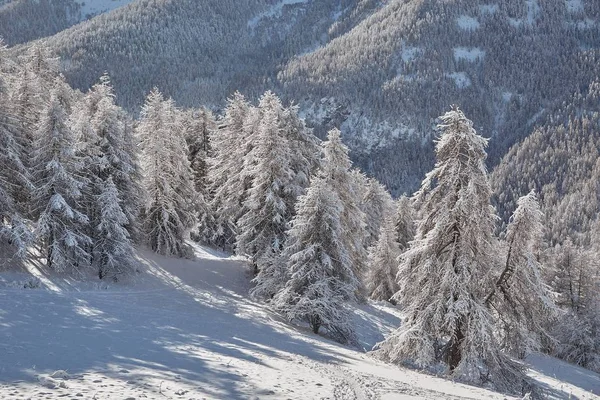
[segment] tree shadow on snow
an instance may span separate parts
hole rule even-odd
[[[270,369],[269,358],[288,358],[288,354],[301,354],[316,361],[340,363],[346,356],[335,352],[335,346],[320,338],[309,341],[291,334],[294,330],[279,321],[267,310],[247,299],[248,279],[243,264],[217,258],[199,260],[174,260],[142,252],[142,261],[147,265],[146,280],[143,285],[121,290],[98,291],[38,290],[16,290],[0,291],[0,337],[6,338],[0,345],[0,381],[31,380],[41,373],[47,374],[62,369],[75,376],[95,372],[158,392],[162,389],[148,382],[164,381],[168,383],[182,382],[204,394],[218,398],[243,399],[260,388],[260,378],[246,374],[253,366]],[[53,285],[53,276],[43,275]],[[235,367],[240,362],[246,365],[242,368]]]

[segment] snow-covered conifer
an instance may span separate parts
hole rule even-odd
[[[236,223],[242,213],[242,204],[245,193],[245,178],[242,163],[247,153],[246,132],[246,126],[251,108],[241,93],[237,92],[229,100],[223,119],[219,123],[219,127],[210,138],[213,155],[210,159],[208,175],[211,213],[214,217],[214,221],[208,220],[202,222],[202,229],[201,236],[205,242],[225,248],[231,249],[235,243],[236,229]]]
[[[394,203],[392,197],[383,185],[374,178],[367,178],[366,185],[366,189],[362,197],[361,204],[361,208],[365,214],[366,218],[366,224],[367,236],[365,245],[369,247],[375,243],[378,239],[381,226],[385,220],[393,215],[394,211]]]
[[[261,112],[261,119],[256,133],[253,137],[252,150],[246,155],[247,175],[253,177],[244,204],[244,213],[238,222],[238,235],[236,245],[236,253],[248,256],[252,262],[256,265],[266,257],[271,258],[271,254],[278,254],[282,248],[288,223],[293,215],[296,196],[305,189],[298,184],[297,172],[292,169],[291,161],[292,151],[290,143],[282,126],[281,119],[283,108],[279,99],[272,92],[267,92],[261,99],[259,108]]]
[[[450,375],[457,379],[478,384],[490,381],[498,390],[514,390],[521,387],[523,376],[519,368],[502,353],[494,332],[494,319],[485,304],[485,295],[490,286],[489,280],[490,266],[494,265],[496,253],[494,231],[495,212],[490,204],[491,191],[485,165],[487,140],[477,135],[470,121],[457,108],[442,116],[441,136],[436,145],[437,162],[433,170],[427,174],[421,188],[415,196],[420,208],[420,218],[415,239],[403,257],[399,268],[400,290],[394,297],[405,309],[407,317],[403,325],[385,341],[379,344],[376,355],[391,362],[411,363],[424,367],[432,366],[440,362],[446,363]]]
[[[79,203],[86,182],[82,176],[81,160],[76,156],[74,147],[75,139],[67,121],[70,108],[70,100],[68,90],[65,83],[57,79],[49,103],[41,117],[34,147],[34,168],[35,188],[33,201],[34,213],[37,217],[37,234],[45,251],[48,266],[58,271],[81,268],[89,265],[90,255],[88,251],[91,240],[85,233],[89,221],[87,216],[78,210],[83,209]]]
[[[332,185],[331,177],[321,176],[313,179],[307,193],[299,198],[297,205],[297,212],[289,231],[283,258],[287,261],[286,270],[278,270],[278,274],[284,277],[285,286],[275,296],[272,302],[274,308],[283,312],[290,321],[307,321],[316,334],[322,326],[339,341],[349,341],[353,335],[349,312],[346,307],[346,302],[354,299],[359,285],[352,268],[351,257],[344,240],[346,233],[341,223],[341,219],[344,207]]]
[[[533,350],[539,349],[542,335],[546,335],[543,325],[553,317],[555,306],[548,287],[544,282],[542,276],[541,265],[537,259],[536,254],[540,247],[540,243],[543,232],[542,214],[534,191],[518,200],[518,205],[507,228],[505,238],[505,253],[503,259],[503,268],[495,284],[486,298],[486,303],[499,317],[498,325],[503,347],[518,357],[522,358]]]
[[[129,221],[122,209],[118,190],[110,175],[107,179],[102,181],[103,185],[103,189],[98,198],[99,212],[95,229],[97,233],[93,249],[94,262],[98,270],[98,275],[100,279],[109,278],[116,280],[123,275],[131,274],[135,269],[137,263],[134,254],[129,233],[126,228]]]
[[[188,255],[189,249],[185,242],[196,220],[196,196],[194,188],[193,173],[189,164],[187,147],[182,128],[178,122],[177,114],[172,100],[165,101],[159,90],[155,89],[149,94],[142,111],[142,118],[136,131],[141,140],[143,155],[142,159],[143,185],[147,198],[142,210],[142,223],[147,240],[154,251],[161,254],[183,256]]]
[[[341,132],[337,129],[333,129],[328,134],[327,141],[323,142],[324,158],[323,162],[322,173],[328,180],[341,202],[343,207],[340,218],[343,233],[342,240],[348,252],[353,270],[357,279],[362,280],[366,272],[367,258],[367,251],[365,247],[365,242],[367,235],[365,214],[360,207],[360,193],[357,193],[355,182],[350,169],[351,163],[348,153],[348,148],[341,142]]]
[[[409,242],[413,240],[415,233],[415,222],[416,214],[413,206],[412,206],[410,198],[406,196],[401,196],[397,201],[395,226],[396,230],[396,241],[398,242],[401,251],[405,251],[409,246]]]
[[[372,299],[382,301],[390,301],[392,297],[399,289],[396,279],[398,268],[398,258],[400,254],[400,248],[396,240],[396,233],[393,218],[387,217],[381,225],[377,241],[369,249],[369,253],[368,264],[369,268],[366,283],[368,295]]]
[[[19,121],[14,114],[10,105],[8,81],[0,69],[0,196],[0,239],[13,246],[19,255],[23,255],[27,243],[30,239],[30,233],[23,218],[23,213],[26,209],[26,204],[22,204],[27,200],[32,187],[28,171],[23,161],[24,153],[19,142],[15,136],[18,132]],[[4,63],[5,49],[0,40],[0,65]]]

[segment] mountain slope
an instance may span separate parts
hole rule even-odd
[[[138,0],[129,5],[64,31],[45,41],[64,61],[65,74],[74,86],[85,90],[106,70],[113,78],[121,103],[136,113],[146,93],[155,85],[184,106],[204,104],[219,109],[227,96],[237,89],[254,98],[267,88],[275,90],[286,99],[299,102],[304,114],[320,136],[333,125],[340,126],[360,165],[385,183],[395,194],[412,191],[432,164],[433,120],[452,104],[459,104],[483,134],[494,139],[490,142],[490,165],[495,165],[512,145],[528,135],[545,110],[552,110],[570,94],[587,85],[599,74],[600,3],[593,0],[510,0],[499,2],[487,0],[453,0],[442,2],[430,0],[256,0],[246,1]]]
[[[506,222],[515,208],[517,199],[534,189],[539,193],[547,220],[546,227],[546,237],[553,243],[561,242],[569,237],[577,243],[589,245],[600,205],[600,83],[595,81],[583,90],[570,97],[563,105],[547,115],[533,134],[511,149],[493,172],[492,179],[501,216]]]
[[[51,36],[84,20],[125,5],[133,0],[90,0],[86,1],[80,0],[1,0],[0,5],[0,37],[9,45],[16,45],[40,38]]]
[[[294,55],[315,47],[328,38],[328,28],[365,1],[349,0],[302,0],[253,0],[242,2],[231,0],[138,0],[129,5],[62,32],[45,41],[64,61],[65,75],[74,86],[84,89],[90,86],[103,72],[108,71],[113,79],[121,104],[136,112],[145,95],[153,86],[157,86],[184,106],[205,104],[221,107],[226,96],[239,89],[255,97],[267,88],[277,86],[275,81],[278,66]],[[343,34],[344,28],[340,27],[337,32]]]
[[[0,345],[0,398],[10,398],[12,394],[34,398],[138,398],[157,399],[172,398],[247,399],[251,398],[330,399],[505,399],[509,397],[480,388],[471,387],[379,362],[363,353],[310,333],[309,329],[294,329],[263,306],[252,302],[247,296],[249,277],[245,264],[196,246],[196,260],[168,259],[142,251],[143,273],[136,284],[94,287],[90,284],[75,283],[31,266],[29,272],[42,279],[39,289],[8,288],[15,279],[32,280],[31,275],[0,273],[0,305],[0,333],[4,339]],[[544,385],[549,398],[564,399],[574,396],[580,399],[593,399],[592,391],[600,390],[600,378],[596,374],[544,357],[534,361],[536,371],[530,373]],[[367,350],[400,322],[395,308],[381,304],[361,305],[354,313],[361,346]],[[566,382],[553,378],[557,367]]]

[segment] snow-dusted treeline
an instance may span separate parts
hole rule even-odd
[[[183,110],[156,88],[148,94],[138,122],[116,105],[110,77],[104,76],[86,93],[74,92],[58,73],[58,60],[50,58],[42,47],[33,47],[17,59],[10,59],[3,47],[0,52],[0,247],[13,260],[36,257],[57,272],[115,280],[136,272],[135,244],[145,244],[158,254],[187,257],[189,239],[237,253],[254,265],[252,297],[266,303],[293,323],[304,324],[341,342],[354,342],[351,309],[368,298],[392,302],[405,311],[406,321],[376,349],[374,355],[391,362],[445,372],[452,378],[513,393],[533,390],[516,360],[535,350],[543,350],[591,369],[600,369],[599,276],[597,262],[597,233],[591,234],[592,244],[584,248],[569,242],[552,247],[544,243],[544,218],[536,192],[523,193],[506,228],[497,235],[498,214],[491,204],[492,190],[485,165],[487,140],[478,135],[469,119],[457,108],[441,116],[436,145],[437,163],[415,195],[394,200],[383,185],[354,168],[340,131],[332,128],[324,142],[317,139],[299,116],[297,106],[285,104],[269,90],[254,105],[235,92],[220,117],[203,108]]]

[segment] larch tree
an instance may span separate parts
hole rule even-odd
[[[116,281],[123,276],[133,274],[138,264],[132,244],[130,235],[126,227],[129,221],[121,206],[121,201],[118,190],[110,175],[107,179],[103,180],[103,189],[98,197],[99,206],[97,224],[94,228],[97,234],[94,242],[93,251],[95,263],[98,269],[98,275],[100,279],[110,278]]]
[[[153,251],[164,255],[187,256],[190,251],[186,241],[196,221],[196,194],[194,188],[193,175],[188,158],[188,152],[182,128],[178,121],[176,110],[172,100],[165,100],[158,90],[154,89],[148,96],[142,111],[142,118],[137,128],[137,133],[141,141],[143,155],[141,160],[143,175],[143,187],[146,194],[146,201],[142,209],[142,226],[148,242]]]
[[[553,318],[557,311],[549,287],[544,283],[542,267],[537,258],[537,253],[540,249],[543,232],[542,213],[534,191],[518,200],[517,207],[507,227],[504,240],[503,269],[486,298],[485,302],[498,317],[498,330],[503,348],[519,358],[523,358],[532,351],[539,349],[542,342],[543,336],[547,336],[544,326]]]
[[[244,213],[238,221],[238,234],[236,244],[236,252],[248,257],[259,271],[259,264],[268,263],[279,254],[284,243],[287,226],[294,212],[296,197],[303,189],[291,164],[291,148],[282,121],[283,107],[279,99],[272,92],[267,92],[260,100],[261,119],[256,133],[253,137],[252,148],[246,156],[247,175],[252,177],[244,204]]]
[[[32,238],[23,215],[26,210],[26,201],[32,188],[29,172],[23,160],[25,155],[23,151],[16,132],[20,121],[12,112],[8,83],[4,74],[0,68],[0,149],[0,199],[0,238],[5,243],[11,245],[18,255],[24,255],[27,244]],[[6,50],[0,40],[0,67],[4,62]]]
[[[357,191],[354,178],[351,172],[351,163],[348,153],[348,148],[342,143],[341,132],[337,129],[333,129],[328,134],[327,141],[322,143],[324,156],[322,170],[322,174],[326,176],[332,186],[332,190],[336,193],[341,202],[343,207],[340,218],[340,222],[344,235],[342,239],[350,257],[352,268],[357,279],[362,282],[367,270],[367,251],[365,247],[365,242],[367,237],[366,224],[366,216],[360,207],[360,195]],[[364,286],[361,282],[360,289],[360,293],[364,293]]]
[[[331,176],[320,176],[313,179],[306,194],[299,198],[296,208],[297,212],[289,230],[283,259],[287,260],[287,266],[279,270],[281,278],[280,283],[281,288],[272,300],[273,307],[281,312],[291,321],[307,321],[316,334],[322,326],[336,339],[343,342],[352,340],[353,334],[350,315],[346,303],[355,299],[359,283],[353,271],[351,255],[347,247],[345,237],[346,233],[341,223],[344,207],[334,188]]]
[[[376,348],[376,355],[390,362],[415,364],[422,367],[431,367],[441,362],[447,366],[447,371],[454,379],[479,384],[490,382],[499,390],[514,391],[521,388],[524,376],[520,368],[503,353],[495,335],[493,317],[485,304],[485,296],[490,287],[489,276],[491,267],[496,261],[496,240],[493,234],[496,215],[490,203],[491,192],[485,165],[487,140],[477,134],[472,125],[460,110],[454,109],[441,117],[441,135],[436,144],[436,166],[426,176],[419,191],[415,195],[420,211],[416,237],[403,257],[399,267],[400,291],[393,297],[404,307],[407,317],[403,325]]]
[[[68,123],[71,99],[65,84],[62,80],[57,79],[48,105],[42,114],[35,138],[33,163],[34,167],[35,190],[33,196],[34,214],[37,218],[37,235],[46,254],[47,265],[57,271],[78,270],[89,266],[90,260],[89,251],[91,240],[86,233],[89,219],[82,211],[81,201],[82,191],[88,182],[83,177],[81,160],[76,155],[74,146],[75,137]]]
[[[393,219],[388,216],[381,225],[377,240],[369,249],[368,264],[369,268],[366,283],[368,296],[373,300],[382,301],[393,301],[392,296],[398,292],[399,288],[396,280],[396,276],[398,271],[398,258],[401,254],[400,247],[396,239],[396,233]]]
[[[415,233],[415,223],[416,213],[411,201],[411,199],[406,196],[401,196],[396,202],[395,228],[396,230],[396,240],[399,245],[402,252],[409,248],[409,243],[413,240]]]
[[[215,223],[215,217],[210,207],[211,195],[209,186],[208,175],[209,158],[212,156],[211,145],[211,137],[214,137],[216,130],[216,121],[214,116],[211,111],[205,108],[193,109],[180,113],[181,122],[185,131],[184,136],[188,146],[188,157],[194,176],[194,185],[197,195],[198,220],[199,224],[198,228],[192,233],[193,239],[202,242],[209,242],[204,236],[204,227],[214,227]]]
[[[122,213],[125,219],[114,217],[122,223],[121,228],[127,231],[127,235],[123,236],[124,242],[119,250],[128,249],[132,251],[131,238],[138,235],[138,214],[140,199],[139,171],[131,126],[124,111],[115,104],[113,90],[108,76],[104,75],[100,80],[79,103],[79,107],[73,113],[72,122],[73,128],[78,135],[79,153],[84,163],[84,170],[88,184],[83,196],[85,212],[91,222],[87,233],[94,243],[93,264],[98,271],[98,276],[102,279],[112,267],[102,264],[111,260],[107,253],[108,247],[104,246],[101,252],[103,256],[97,257],[97,242],[104,241],[106,232],[97,227],[101,225],[114,224],[116,220],[102,221],[107,215],[104,199],[114,185],[118,201],[111,210],[116,214]],[[124,263],[119,274],[131,270],[132,263]],[[117,256],[122,260],[122,255]]]
[[[209,160],[209,169],[208,173],[211,213],[214,217],[214,221],[208,219],[201,222],[201,236],[206,243],[228,249],[232,249],[235,243],[237,221],[242,213],[242,205],[245,193],[245,178],[242,163],[247,153],[246,126],[251,108],[241,93],[236,92],[228,101],[224,117],[219,123],[219,127],[210,138],[214,155]]]

